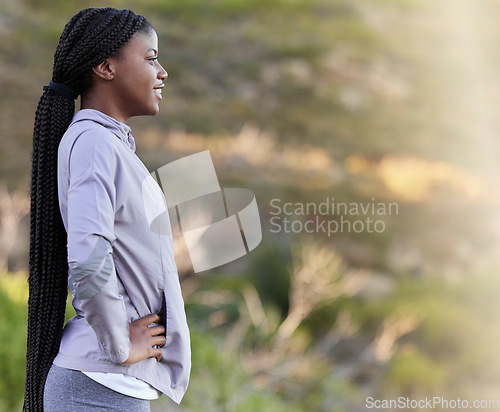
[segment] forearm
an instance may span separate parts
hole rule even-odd
[[[130,347],[129,326],[124,303],[118,291],[117,277],[112,257],[112,248],[110,243],[104,238],[100,236],[95,236],[97,240],[93,249],[88,258],[83,262],[70,262],[70,279],[75,295],[79,302],[86,320],[93,329],[105,353],[116,363],[122,363],[128,358]]]

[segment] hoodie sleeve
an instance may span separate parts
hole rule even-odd
[[[93,329],[104,351],[114,363],[123,363],[128,357],[130,348],[129,327],[124,301],[118,291],[117,276],[113,260],[114,224],[116,205],[116,196],[115,177],[118,159],[111,142],[106,135],[100,135],[95,131],[81,134],[74,144],[70,154],[68,200],[68,258],[70,287],[80,304],[86,320]]]

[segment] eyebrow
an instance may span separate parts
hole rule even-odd
[[[148,52],[153,51],[155,54],[156,56],[158,54],[157,50],[156,50],[152,48],[150,49],[145,53],[150,53]]]

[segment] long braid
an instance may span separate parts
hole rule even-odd
[[[59,349],[66,306],[68,268],[67,259],[67,236],[59,210],[57,176],[57,154],[60,141],[71,121],[75,110],[75,102],[56,93],[51,89],[46,89],[41,97],[36,111],[33,138],[31,186],[29,276],[27,359],[26,384],[24,410],[28,412],[43,412],[43,389],[50,366]],[[87,75],[91,69],[120,50],[136,32],[149,30],[152,26],[145,18],[130,11],[111,8],[91,8],[80,11],[65,26],[54,55],[54,61],[52,81],[73,87],[81,94],[85,94],[91,86],[88,81]]]

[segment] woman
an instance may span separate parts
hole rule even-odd
[[[55,53],[52,80],[45,88],[36,112],[33,141],[32,166],[27,372],[24,410],[29,411],[90,411],[94,410],[149,411],[149,401],[164,393],[178,403],[186,392],[190,370],[190,344],[182,297],[168,228],[150,229],[147,217],[156,206],[165,204],[159,185],[151,185],[148,171],[135,154],[135,142],[126,123],[131,116],[157,114],[167,73],[158,62],[158,38],[148,20],[130,11],[107,8],[90,8],[78,12],[66,25]],[[72,293],[76,315],[63,327],[68,284]],[[76,97],[81,95],[81,110],[74,114]]]

